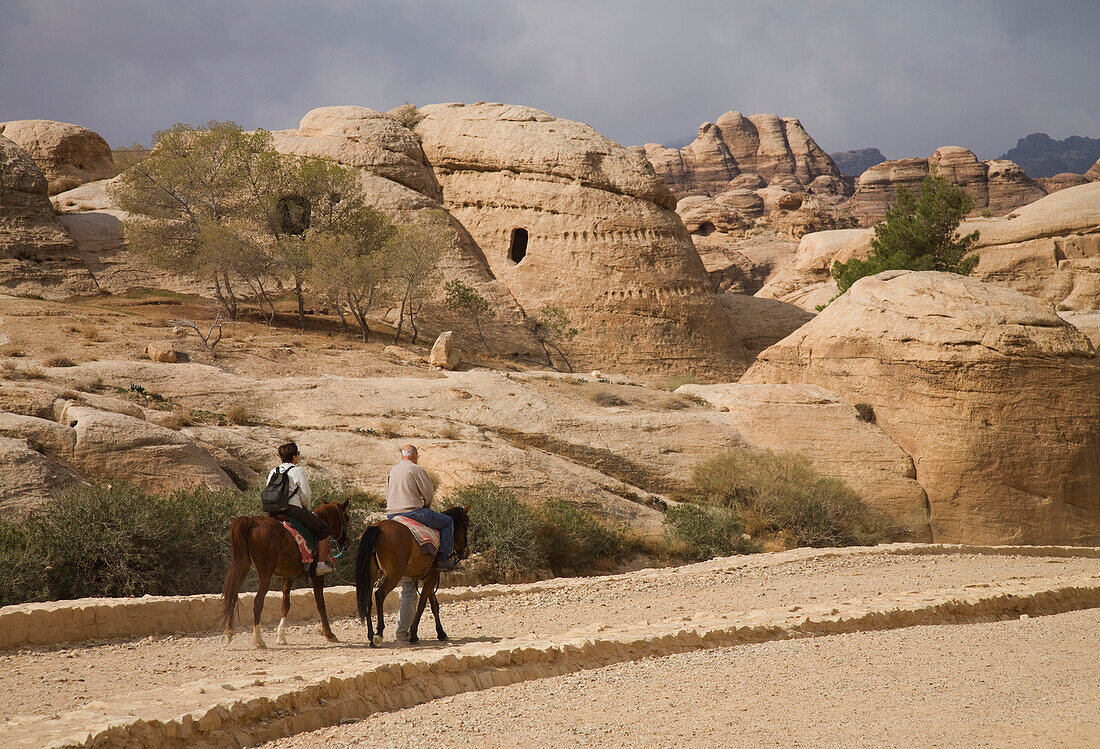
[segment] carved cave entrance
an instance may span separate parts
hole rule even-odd
[[[512,262],[517,263],[521,262],[526,255],[529,235],[527,230],[522,228],[517,228],[512,231],[509,255]]]

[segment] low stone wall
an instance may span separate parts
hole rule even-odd
[[[127,598],[96,598],[25,604],[0,608],[0,650],[22,647],[45,647],[89,641],[146,637],[151,635],[213,633],[221,631],[221,596],[212,595]],[[934,544],[892,544],[875,547],[855,547],[840,549],[799,549],[766,556],[767,563],[772,564],[802,559],[877,553],[930,555],[935,554],[980,554],[1061,557],[1100,557],[1100,549],[1091,547],[1012,546],[986,547]],[[440,603],[543,590],[559,589],[575,584],[572,580],[560,578],[516,585],[488,585],[441,589],[438,594]],[[355,590],[350,585],[325,589],[326,606],[331,618],[356,616]],[[316,621],[317,613],[311,589],[293,590],[289,622]],[[710,560],[691,567],[722,569],[739,567],[765,561],[762,554]],[[241,593],[236,627],[251,628],[253,593]],[[281,594],[268,594],[262,621],[271,626],[279,621]],[[642,573],[659,576],[676,573],[677,568],[652,570]],[[387,609],[396,606],[397,592],[387,598]]]

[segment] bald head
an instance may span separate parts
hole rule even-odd
[[[403,459],[409,460],[415,464],[418,460],[418,450],[413,444],[406,444],[401,450],[401,454]]]

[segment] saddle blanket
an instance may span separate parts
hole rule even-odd
[[[434,556],[437,552],[440,544],[440,532],[410,518],[398,515],[391,519],[406,526],[412,534],[415,540],[419,545],[422,553]]]
[[[298,547],[303,564],[307,566],[313,562],[314,558],[314,553],[311,546],[301,532],[292,525],[293,520],[289,521],[285,520],[281,523],[286,529]]]

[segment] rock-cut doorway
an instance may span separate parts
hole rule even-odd
[[[527,230],[523,228],[516,228],[512,231],[509,255],[513,263],[519,263],[525,258],[527,250],[529,236]]]

